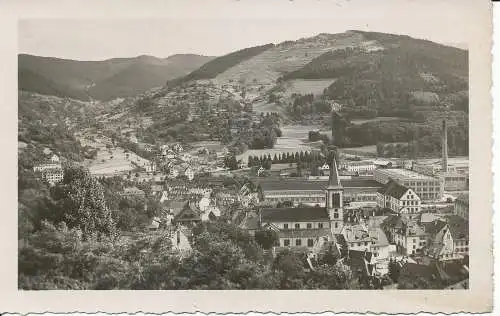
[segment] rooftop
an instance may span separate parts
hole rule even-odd
[[[329,217],[327,212],[325,208],[321,207],[303,207],[299,208],[269,208],[261,210],[261,218],[262,222],[269,222],[292,221],[329,221]]]
[[[290,191],[297,190],[312,190],[316,191],[321,190],[325,190],[329,183],[328,179],[315,180],[295,179],[263,179],[265,178],[257,180],[258,184],[260,184],[263,191],[284,190]],[[345,188],[358,188],[363,187],[378,188],[382,186],[381,184],[376,181],[372,179],[341,179],[340,181],[341,185]]]
[[[391,177],[398,178],[402,178],[416,180],[437,180],[437,179],[417,172],[405,169],[379,169],[375,172],[387,175]]]
[[[408,188],[395,182],[391,180],[385,184],[384,187],[379,190],[379,192],[392,197],[399,199],[409,190]]]

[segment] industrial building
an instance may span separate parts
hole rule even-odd
[[[439,179],[409,170],[403,169],[377,169],[374,173],[374,180],[382,184],[386,184],[391,179],[398,183],[411,189],[419,196],[422,201],[431,201],[441,199],[443,192],[443,188],[442,181]]]

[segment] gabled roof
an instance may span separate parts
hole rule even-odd
[[[329,221],[328,213],[326,209],[322,207],[301,207],[299,208],[267,208],[261,210],[261,218],[262,222],[269,222],[292,221]]]
[[[383,194],[386,195],[391,196],[397,199],[399,199],[410,189],[406,187],[402,185],[401,185],[393,180],[389,180],[378,192]]]
[[[435,221],[428,223],[423,223],[423,227],[424,227],[426,233],[430,235],[435,235],[440,231],[446,226],[446,222],[439,220],[435,220]]]

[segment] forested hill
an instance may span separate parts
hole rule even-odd
[[[19,74],[18,83],[19,90],[63,97],[69,97],[81,100],[88,100],[92,98],[105,101],[121,97],[134,96],[154,87],[162,86],[169,80],[188,74],[213,58],[211,57],[190,54],[174,55],[167,58],[158,58],[146,55],[130,58],[116,58],[99,61],[81,61],[21,54],[18,57],[18,70]]]
[[[345,111],[353,107],[359,115],[364,109],[367,116],[398,116],[411,117],[415,111],[424,110],[437,106],[450,106],[455,109],[467,111],[468,100],[467,96],[468,84],[468,51],[406,36],[369,32],[354,31],[361,34],[366,40],[363,44],[339,50],[329,51],[316,58],[300,69],[284,75],[283,80],[302,79],[325,79],[330,78],[335,80],[324,92],[324,97],[335,100],[345,106]]]

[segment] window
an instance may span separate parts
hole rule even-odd
[[[335,222],[335,228],[338,228],[338,222]]]
[[[368,242],[365,242],[364,245],[367,246],[368,246]]]
[[[361,243],[359,241],[357,245],[360,246],[361,246]]]
[[[334,214],[334,218],[337,219],[339,218],[339,215],[336,211]]]
[[[307,223],[307,228],[310,229],[312,228],[312,224],[311,223]]]
[[[290,240],[288,239],[284,239],[284,246],[290,246]]]
[[[283,224],[283,228],[286,229],[288,229],[288,224]]]
[[[318,223],[318,228],[323,228],[323,223]]]
[[[295,245],[297,246],[301,246],[301,239],[296,239]]]
[[[309,247],[313,247],[314,243],[313,239],[308,239],[307,242],[307,246]]]
[[[300,224],[298,223],[295,224],[295,229],[300,229]]]

